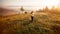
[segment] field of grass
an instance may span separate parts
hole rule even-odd
[[[33,22],[31,22],[31,14],[19,14],[7,16],[1,16],[0,19],[0,34],[60,34],[60,14],[55,14],[57,13],[52,14],[54,13],[47,13],[46,15],[45,12],[42,12],[43,13],[45,14],[41,14],[40,15],[41,11],[40,13],[36,13],[34,16]]]

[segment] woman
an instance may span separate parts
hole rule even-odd
[[[34,14],[32,10],[31,15],[31,22],[32,22],[34,18]]]

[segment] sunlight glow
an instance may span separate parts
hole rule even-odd
[[[47,6],[48,6],[49,9],[53,7],[51,6],[57,7],[59,3],[59,0],[2,0],[2,4],[1,2],[2,6],[24,6],[24,8],[29,9],[37,9],[35,10],[39,9],[42,9]]]

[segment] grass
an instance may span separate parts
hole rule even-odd
[[[48,15],[40,15],[38,14],[34,16],[34,18],[33,22],[30,22],[31,18],[30,19],[31,14],[18,14],[9,16],[0,17],[0,34],[59,34],[60,32],[60,21],[59,20],[60,18],[58,17],[59,15],[55,14],[57,15],[53,14],[55,15],[50,14]]]

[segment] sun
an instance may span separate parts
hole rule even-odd
[[[49,9],[53,7],[51,6],[57,7],[57,6],[59,2],[58,0],[44,0],[46,1],[42,1],[42,3],[44,7],[48,6]]]
[[[45,8],[47,6],[50,10],[54,5],[55,9],[58,5],[59,3],[59,0],[35,0],[33,1],[31,0],[31,3],[28,3],[32,6],[36,6],[34,7],[36,10]]]

